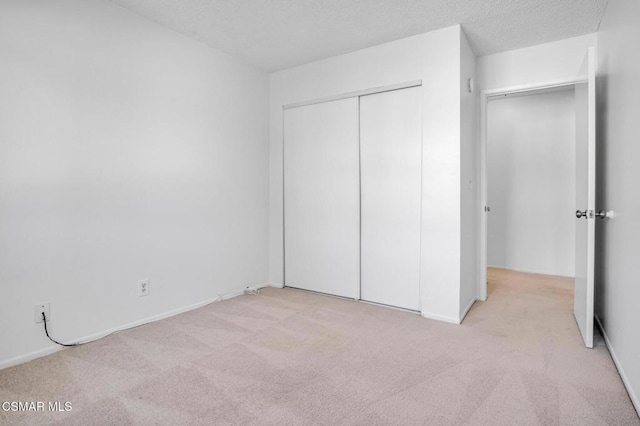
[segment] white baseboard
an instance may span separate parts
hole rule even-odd
[[[273,283],[268,283],[262,286],[265,287],[269,287],[280,288],[280,289],[284,288],[284,286],[283,284]]]
[[[428,319],[431,319],[445,322],[458,325],[461,323],[461,319],[459,318],[445,316],[437,314],[428,313],[423,311],[422,313],[421,311],[421,316]]]
[[[6,368],[21,364],[35,359],[49,355],[64,349],[63,347],[57,345],[53,345],[43,349],[35,351],[22,355],[0,362],[0,370]]]
[[[88,343],[105,337],[113,333],[136,327],[167,318],[202,307],[215,302],[230,299],[244,294],[245,289],[241,289],[219,294],[217,297],[155,315],[136,321],[72,340],[68,344],[81,343]],[[63,349],[63,347],[56,345],[15,357],[4,361],[0,361],[0,370],[27,362],[37,358],[52,354]],[[266,284],[262,284],[248,288],[253,290],[276,285]]]
[[[612,358],[621,378],[630,398],[635,409],[637,414],[640,416],[640,402],[633,389],[621,365],[609,338],[598,316],[596,314],[595,319],[597,324],[604,338],[607,347],[610,353]]]
[[[445,316],[442,315],[425,312],[424,311],[420,313],[422,317],[426,318],[445,322],[453,324],[460,325],[473,305],[474,305],[477,300],[476,298],[473,298],[458,318]]]
[[[515,272],[544,275],[549,275],[553,276],[571,278],[575,278],[574,276],[570,276],[547,271],[537,271],[519,268],[506,267],[506,266],[487,265],[487,268],[491,268],[507,270]]]

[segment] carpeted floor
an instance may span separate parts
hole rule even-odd
[[[640,425],[639,421],[600,335],[593,350],[584,348],[572,314],[572,280],[491,269],[488,302],[476,303],[461,326],[424,319],[414,314],[290,289],[265,288],[259,296],[243,296],[110,336],[102,340],[0,371],[0,401],[70,401],[71,412],[0,412],[0,424],[121,425],[181,424],[196,425],[232,424],[285,425],[394,425],[449,424],[510,425],[517,424]]]

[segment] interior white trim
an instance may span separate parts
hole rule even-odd
[[[459,324],[461,324],[464,320],[466,316],[477,300],[477,299],[473,298],[462,313],[460,317]]]
[[[39,350],[22,355],[0,362],[0,370],[10,367],[14,366],[42,357],[52,354],[64,349],[63,347],[58,345],[52,344],[52,346]]]
[[[264,287],[268,287],[279,288],[281,289],[285,287],[283,284],[275,283],[269,283],[264,286]]]
[[[481,97],[487,98],[496,96],[513,94],[525,92],[546,90],[588,82],[588,75],[578,75],[574,77],[543,81],[534,83],[530,83],[499,88],[482,90],[481,93]]]
[[[487,105],[489,98],[501,95],[518,94],[529,92],[552,89],[561,87],[574,85],[588,82],[588,75],[578,75],[573,77],[538,82],[493,89],[482,90],[480,96],[480,204],[478,213],[480,217],[479,256],[478,286],[477,299],[481,301],[486,301],[487,297],[487,215],[484,209],[487,203]]]
[[[368,95],[419,86],[422,86],[422,80],[414,80],[412,81],[404,82],[372,88],[349,92],[337,95],[328,96],[311,100],[282,105],[284,110],[298,107],[339,100],[348,98],[365,96]]]
[[[420,312],[421,316],[428,319],[432,319],[457,325],[461,324],[462,320],[461,318],[450,317],[437,314],[433,314],[426,312]]]
[[[113,333],[136,327],[170,317],[202,307],[215,302],[230,299],[244,294],[245,288],[241,289],[219,294],[217,297],[155,315],[136,321],[72,340],[67,343],[72,344],[82,342],[89,343],[107,336]],[[44,349],[32,352],[22,355],[0,362],[0,370],[6,368],[21,364],[59,351],[66,348],[57,345],[53,345]],[[254,290],[269,287],[278,287],[278,285],[268,284],[263,284],[247,288]]]
[[[602,324],[599,317],[595,315],[595,319],[602,334],[604,338],[605,343],[608,349],[616,367],[620,376],[638,416],[640,416],[640,401],[634,391],[616,355],[615,351],[607,334],[605,329]]]

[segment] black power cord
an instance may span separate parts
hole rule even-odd
[[[61,343],[51,338],[48,332],[46,323],[47,321],[46,316],[44,312],[42,312],[44,327],[45,332],[47,337],[53,342],[57,344],[66,347],[80,346],[82,343],[67,344]]]
[[[61,346],[66,347],[71,347],[83,345],[90,343],[108,336],[116,331],[122,331],[120,330],[111,331],[101,336],[89,341],[79,342],[71,344],[66,344],[59,342],[55,340],[49,335],[46,322],[47,322],[45,312],[42,312],[43,323],[46,336],[53,342]],[[260,293],[260,289],[250,289],[248,286],[244,293],[247,294],[256,295]],[[218,297],[210,301],[203,306],[209,305],[209,304],[223,300],[223,294],[219,294]],[[145,322],[134,326],[139,327],[143,325],[148,324]],[[133,327],[127,327],[130,328],[135,328]]]

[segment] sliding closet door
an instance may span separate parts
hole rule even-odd
[[[419,87],[404,89],[360,97],[361,178],[361,299],[413,310],[420,310],[419,294],[421,199],[421,91]]]
[[[285,285],[293,287],[353,298],[358,298],[359,274],[359,164],[358,139],[358,98],[350,98],[284,110],[284,177]]]

